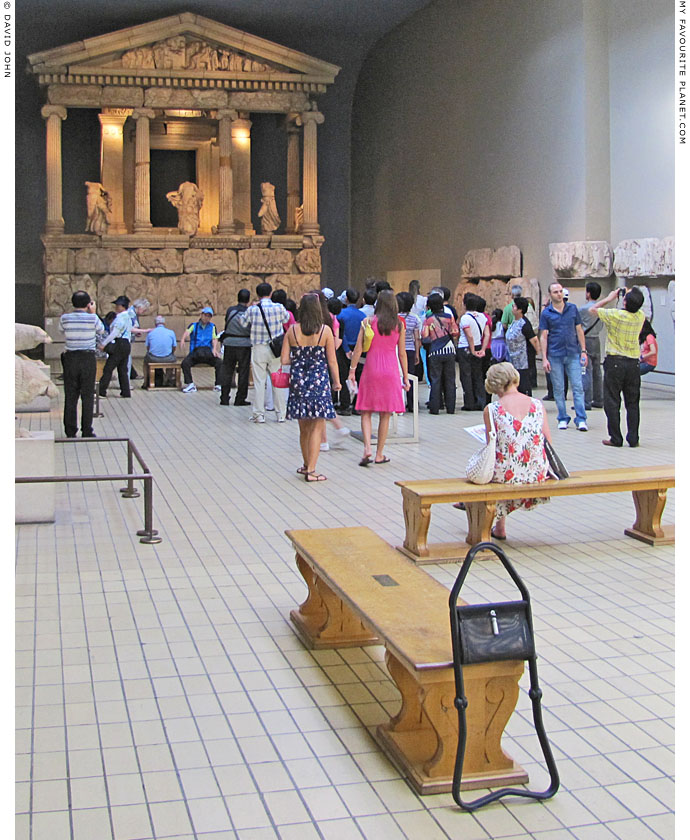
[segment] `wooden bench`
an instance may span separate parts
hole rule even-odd
[[[159,370],[163,371],[164,375],[169,371],[173,371],[175,375],[175,387],[180,390],[182,381],[181,372],[181,361],[157,362],[151,362],[144,360],[144,378],[147,385],[148,389],[155,389],[155,372]]]
[[[455,562],[465,557],[467,546],[491,539],[490,533],[495,513],[495,502],[500,499],[547,497],[632,491],[636,512],[636,520],[632,527],[625,529],[625,534],[655,546],[674,543],[674,526],[661,527],[661,517],[665,505],[667,488],[675,486],[675,469],[673,465],[657,466],[576,471],[566,480],[527,484],[473,484],[463,479],[448,479],[401,481],[395,483],[401,487],[406,534],[404,544],[397,549],[417,563]],[[465,503],[469,530],[465,542],[426,544],[432,505],[442,503],[455,503],[461,501]]]
[[[454,704],[455,692],[449,612],[449,590],[406,559],[367,527],[346,528],[285,531],[295,548],[297,565],[308,586],[307,600],[289,614],[306,646],[313,649],[355,647],[376,644],[386,645],[386,665],[403,698],[399,713],[375,730],[378,743],[421,795],[450,791],[457,748],[458,716]],[[522,660],[472,665],[463,669],[468,700],[468,738],[462,789],[528,782],[528,774],[501,749],[501,735],[516,705],[519,680],[524,668]]]

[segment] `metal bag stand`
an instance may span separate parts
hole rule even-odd
[[[456,692],[455,704],[459,716],[458,745],[452,788],[454,801],[464,810],[473,811],[489,803],[509,795],[545,800],[552,797],[559,790],[560,780],[543,722],[541,704],[542,691],[539,687],[530,600],[528,591],[503,550],[492,542],[482,542],[473,546],[468,552],[450,594],[449,603]],[[550,776],[550,785],[544,792],[538,792],[520,788],[505,788],[494,791],[471,802],[462,801],[460,789],[467,735],[466,718],[467,699],[464,691],[463,665],[495,660],[522,659],[529,664],[530,685],[529,694],[532,704],[534,724]],[[476,554],[493,550],[522,594],[522,601],[466,606],[457,606],[458,596]],[[463,623],[463,618],[473,620],[472,630],[466,629],[471,625]],[[499,626],[504,615],[504,627]]]

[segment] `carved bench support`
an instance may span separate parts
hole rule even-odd
[[[381,644],[381,640],[366,627],[359,618],[341,599],[336,596],[323,580],[319,579],[305,560],[297,553],[296,560],[298,568],[308,586],[307,598],[298,610],[292,610],[290,616],[302,640],[306,646],[312,649],[354,647],[377,644]]]
[[[401,710],[388,722],[377,727],[377,739],[381,746],[404,772],[419,794],[445,793],[451,790],[458,738],[458,716],[454,705],[455,691],[453,668],[417,672],[418,679],[387,649],[385,662],[402,696]],[[502,751],[501,744],[502,733],[516,705],[518,694],[518,682],[524,667],[523,662],[500,662],[464,668],[465,688],[468,699],[467,719],[468,732],[462,789],[471,789],[497,785],[525,783],[528,779],[526,772]]]
[[[481,542],[491,540],[491,529],[495,514],[496,503],[487,501],[485,502],[478,502],[466,503],[466,511],[468,523],[468,531],[465,542],[471,546]]]
[[[431,506],[422,504],[421,499],[415,494],[407,493],[403,487],[402,493],[403,497],[403,512],[405,523],[406,533],[403,547],[412,557],[424,557],[428,556],[427,538],[431,513]]]
[[[625,534],[651,545],[660,545],[673,544],[675,540],[675,534],[673,526],[661,527],[661,519],[666,502],[667,491],[664,487],[656,490],[632,491],[636,514],[636,520],[632,527],[624,530]]]

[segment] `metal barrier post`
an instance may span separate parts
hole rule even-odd
[[[136,498],[140,496],[139,491],[134,488],[134,482],[132,477],[133,471],[133,454],[131,441],[127,439],[127,472],[129,476],[127,487],[119,489],[124,499],[125,498]]]
[[[162,538],[158,536],[158,531],[153,528],[153,477],[149,475],[143,479],[144,485],[144,529],[137,531],[137,535],[140,536],[140,542],[146,544],[157,544],[162,542]]]

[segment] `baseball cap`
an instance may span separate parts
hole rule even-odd
[[[130,306],[130,300],[126,295],[121,295],[111,302],[115,305],[120,305],[126,307]]]
[[[214,313],[212,308],[208,306],[202,309],[202,314],[206,314],[213,315]]]
[[[332,289],[326,287],[321,290],[324,295],[326,299],[330,299],[334,297],[334,293]]]

